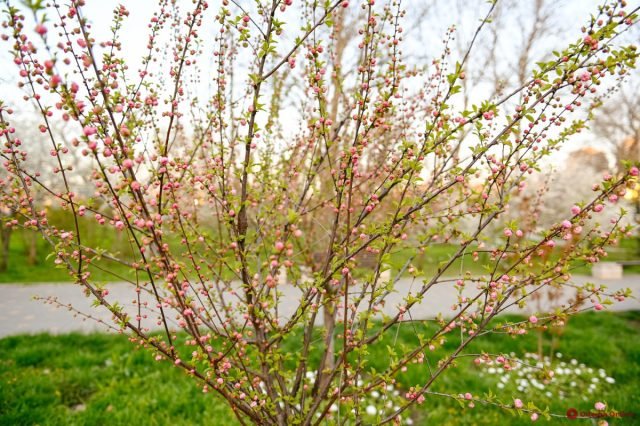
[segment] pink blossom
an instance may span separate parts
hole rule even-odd
[[[125,169],[130,169],[132,168],[134,164],[132,160],[130,159],[125,159],[122,163],[122,167]]]
[[[472,394],[468,392],[466,394],[465,392],[464,398],[467,400],[472,400],[473,398]]]
[[[40,36],[44,36],[47,32],[47,28],[42,24],[38,24],[35,26],[35,30]]]
[[[563,228],[568,229],[572,227],[572,223],[568,220],[564,220],[561,225],[562,225]]]
[[[601,212],[604,208],[605,207],[601,204],[596,204],[598,205],[595,205],[593,210],[597,213]]]
[[[604,403],[600,402],[596,402],[594,405],[595,409],[599,411],[603,411],[606,407],[606,405]]]
[[[533,324],[537,323],[538,322],[538,318],[534,315],[531,315],[529,318],[529,322]]]
[[[512,231],[509,229],[505,229],[504,232],[505,237],[509,238],[510,237],[513,235]]]
[[[580,207],[576,205],[575,205],[571,207],[571,211],[573,215],[576,215],[580,213],[581,211]]]
[[[285,247],[284,243],[280,241],[277,241],[275,244],[275,250],[278,251],[282,251]]]
[[[523,402],[519,399],[515,399],[514,402],[514,406],[517,408],[522,408],[523,406]]]
[[[599,311],[603,309],[603,305],[599,303],[597,303],[594,305],[594,309],[597,311]]]
[[[539,415],[536,413],[532,413],[530,417],[532,422],[533,420],[534,422],[538,419]]]
[[[632,166],[629,172],[631,176],[637,176],[639,175],[639,171],[638,167],[634,166]]]
[[[95,127],[91,126],[85,126],[83,129],[83,131],[84,135],[88,137],[93,135],[97,133],[97,129]]]
[[[50,82],[51,87],[55,88],[56,87],[62,82],[62,78],[58,75],[56,74],[51,77]]]

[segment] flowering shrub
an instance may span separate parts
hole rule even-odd
[[[623,174],[604,176],[590,199],[577,200],[561,222],[545,227],[523,227],[515,217],[497,232],[490,226],[504,216],[542,160],[585,127],[585,119],[609,88],[619,83],[634,66],[638,50],[621,39],[637,17],[622,1],[611,1],[599,8],[574,42],[538,64],[526,81],[513,91],[463,108],[457,102],[474,36],[464,56],[453,59],[449,45],[455,36],[453,27],[445,35],[443,53],[428,65],[412,65],[402,48],[405,12],[398,1],[317,1],[192,2],[186,12],[173,1],[161,0],[148,25],[148,51],[137,70],[128,66],[124,28],[129,13],[124,6],[115,7],[110,36],[99,40],[84,12],[84,1],[28,1],[23,9],[6,0],[2,39],[5,50],[11,53],[23,100],[5,99],[0,108],[0,134],[4,140],[1,202],[18,214],[4,225],[36,230],[51,244],[56,265],[66,269],[97,307],[113,313],[113,328],[199,381],[203,389],[225,399],[242,423],[311,425],[327,421],[397,423],[414,404],[425,403],[430,387],[474,339],[490,332],[491,319],[512,306],[522,306],[546,288],[568,286],[575,264],[596,262],[631,229],[622,222],[623,210],[611,221],[599,222],[600,211],[613,209],[628,187],[637,181],[638,169],[630,164]],[[610,293],[598,285],[587,285],[572,302],[505,328],[515,336],[548,323],[558,325],[580,308],[600,308],[629,296],[629,290]],[[406,322],[416,326],[418,341],[412,348],[389,347],[384,368],[372,368],[368,353]],[[424,381],[401,392],[388,408],[370,404],[375,391],[383,395],[409,363],[424,368]],[[120,253],[87,241],[80,230],[88,224],[125,235],[129,250]],[[130,271],[113,277],[130,283],[130,298],[116,300],[91,274],[97,268],[110,272],[115,263]],[[41,119],[40,137],[20,139],[13,104],[34,106]],[[415,257],[444,244],[453,251],[437,268],[423,270]],[[73,222],[69,228],[50,223],[44,198],[65,210]],[[443,307],[430,296],[444,285],[459,294],[454,307]],[[430,353],[452,335],[460,345],[438,360]],[[441,310],[439,315],[421,317],[418,307],[426,302]],[[35,166],[31,153],[46,149],[50,160]],[[464,269],[471,263],[481,263],[486,273],[474,276]],[[405,255],[400,270],[388,273],[391,261]],[[476,32],[490,24],[493,2]],[[425,321],[439,325],[437,331],[419,332]],[[346,55],[357,60],[352,70],[347,69]],[[347,38],[347,16],[356,33]],[[56,131],[55,123],[66,123],[63,135]],[[561,245],[560,255],[548,255]]]

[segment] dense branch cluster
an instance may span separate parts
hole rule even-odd
[[[113,312],[113,327],[202,382],[203,390],[226,398],[241,423],[310,425],[325,422],[400,422],[409,407],[423,402],[434,382],[462,355],[473,340],[496,330],[517,336],[537,328],[564,323],[568,315],[629,297],[628,291],[609,294],[597,285],[581,287],[570,302],[549,313],[537,313],[526,321],[496,325],[493,317],[549,289],[568,287],[574,267],[598,261],[631,230],[618,213],[611,222],[597,219],[604,209],[612,210],[639,173],[634,165],[594,186],[591,200],[577,200],[562,222],[543,229],[525,210],[521,220],[505,221],[511,202],[522,194],[527,177],[540,171],[540,162],[586,126],[583,112],[591,113],[600,93],[625,78],[637,58],[637,48],[618,41],[637,16],[622,2],[612,1],[598,9],[577,40],[542,63],[514,90],[461,109],[459,98],[468,58],[477,36],[490,22],[495,4],[490,4],[464,56],[453,58],[450,46],[457,34],[453,27],[445,35],[441,55],[425,66],[408,65],[403,47],[404,6],[397,0],[364,2],[267,0],[248,2],[161,1],[148,25],[148,52],[135,72],[128,67],[124,27],[129,14],[123,5],[114,10],[110,39],[96,40],[82,0],[33,2],[20,9],[6,1],[2,48],[11,52],[24,104],[34,105],[41,121],[39,138],[19,139],[20,122],[12,117],[15,100],[5,99],[0,107],[0,133],[3,139],[0,202],[18,214],[3,226],[35,229],[51,244],[56,264],[64,266],[99,308]],[[360,401],[372,392],[385,393],[406,369],[422,369],[424,380],[402,393],[401,401],[373,414],[365,411]],[[130,300],[114,300],[92,274],[96,267],[108,271],[117,263],[129,271],[113,279],[130,283]],[[129,250],[120,252],[86,243],[82,230],[87,224],[125,235]],[[388,359],[371,361],[366,355],[373,345],[390,345],[390,337],[401,326],[416,329],[415,345],[390,349]],[[49,221],[45,198],[64,210],[74,222],[66,228]],[[427,269],[420,261],[441,246],[452,251],[446,261]],[[441,306],[431,291],[445,285],[458,295],[454,306]],[[29,163],[29,147],[51,153],[47,165],[38,170]],[[455,350],[436,360],[431,353],[447,339],[460,340]],[[493,404],[537,416],[544,409],[494,400]],[[442,314],[431,318],[419,317],[419,305],[438,305]],[[499,354],[483,354],[482,360],[497,360],[507,369],[510,362]],[[90,166],[89,190],[76,161]],[[358,58],[355,69],[344,68],[344,56]],[[59,122],[68,122],[65,139],[54,128]],[[477,398],[463,391],[453,397],[468,402]],[[421,329],[425,323],[438,325],[436,332]],[[387,300],[400,292],[399,302],[392,306]]]

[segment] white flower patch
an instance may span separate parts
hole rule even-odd
[[[481,375],[487,374],[487,380],[494,383],[495,387],[503,392],[511,390],[515,393],[525,396],[529,394],[539,397],[542,395],[549,399],[564,399],[570,397],[579,397],[596,392],[601,388],[615,383],[615,379],[607,375],[606,371],[602,368],[596,369],[589,367],[575,359],[562,362],[563,354],[558,352],[552,357],[546,357],[539,358],[537,354],[527,352],[521,360],[511,353],[506,363],[510,368],[504,368],[505,363],[500,363],[495,360],[484,361],[479,366]]]

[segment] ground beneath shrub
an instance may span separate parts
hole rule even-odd
[[[103,333],[88,335],[81,334],[17,336],[0,339],[0,424],[5,425],[196,425],[235,425],[233,416],[224,403],[213,394],[204,395],[195,381],[167,362],[154,362],[152,353],[134,349],[124,336]],[[516,397],[562,415],[571,407],[583,412],[592,409],[596,401],[606,402],[607,409],[632,413],[636,416],[624,419],[607,419],[611,425],[640,424],[640,339],[640,311],[612,313],[606,312],[580,314],[571,318],[561,333],[541,335],[544,353],[568,361],[574,358],[594,369],[605,369],[607,374],[615,379],[615,384],[602,384],[590,394],[586,389],[569,398],[548,397],[543,390],[516,392],[500,388],[498,377],[484,375],[472,362],[473,358],[461,359],[436,382],[433,391],[454,394],[470,392],[475,396],[485,396],[490,392],[504,402]],[[456,401],[432,395],[425,402],[410,413],[415,424],[478,425],[513,425],[532,424],[527,416],[513,416],[495,407],[479,404],[474,408],[461,407]],[[466,352],[513,353],[519,357],[537,350],[539,341],[536,332],[515,338],[499,334],[489,335],[473,342]],[[423,382],[428,372],[426,364],[415,364],[398,378],[398,386],[401,390]],[[410,326],[402,325],[388,340],[397,345],[410,344],[416,333]],[[430,361],[436,362],[456,345],[454,336],[444,346],[429,354]],[[387,359],[385,348],[371,350],[369,358],[372,365],[383,366]],[[541,417],[538,424],[592,424],[587,420],[580,421],[556,418],[549,422]]]

